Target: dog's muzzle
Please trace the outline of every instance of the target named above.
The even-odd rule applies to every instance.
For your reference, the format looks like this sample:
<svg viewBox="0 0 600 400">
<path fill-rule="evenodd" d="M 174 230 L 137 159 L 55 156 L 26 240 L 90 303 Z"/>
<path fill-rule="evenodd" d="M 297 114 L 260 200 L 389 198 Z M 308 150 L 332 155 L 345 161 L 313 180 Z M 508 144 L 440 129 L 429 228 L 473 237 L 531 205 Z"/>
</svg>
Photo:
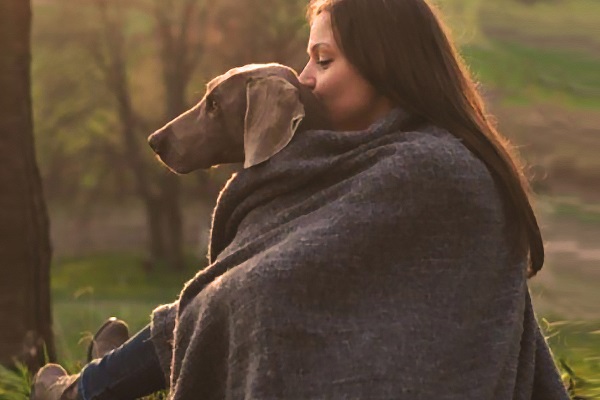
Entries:
<svg viewBox="0 0 600 400">
<path fill-rule="evenodd" d="M 171 127 L 165 127 L 150 135 L 148 139 L 148 143 L 155 153 L 159 155 L 164 154 L 168 146 L 166 138 L 171 135 Z"/>
</svg>

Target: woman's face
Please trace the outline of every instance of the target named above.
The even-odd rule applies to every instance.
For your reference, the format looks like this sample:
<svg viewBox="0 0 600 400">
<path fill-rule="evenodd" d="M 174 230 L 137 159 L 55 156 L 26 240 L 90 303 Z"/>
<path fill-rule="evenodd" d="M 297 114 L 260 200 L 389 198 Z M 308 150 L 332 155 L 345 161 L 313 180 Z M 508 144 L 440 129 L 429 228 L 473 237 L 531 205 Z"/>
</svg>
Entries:
<svg viewBox="0 0 600 400">
<path fill-rule="evenodd" d="M 300 82 L 311 89 L 316 96 L 321 100 L 327 109 L 335 130 L 362 130 L 367 128 L 374 122 L 388 113 L 392 107 L 391 102 L 383 96 L 378 94 L 375 90 L 358 72 L 349 62 L 342 53 L 336 43 L 331 25 L 330 14 L 326 12 L 322 12 L 314 18 L 311 26 L 310 37 L 308 45 L 309 61 L 300 75 Z"/>
</svg>

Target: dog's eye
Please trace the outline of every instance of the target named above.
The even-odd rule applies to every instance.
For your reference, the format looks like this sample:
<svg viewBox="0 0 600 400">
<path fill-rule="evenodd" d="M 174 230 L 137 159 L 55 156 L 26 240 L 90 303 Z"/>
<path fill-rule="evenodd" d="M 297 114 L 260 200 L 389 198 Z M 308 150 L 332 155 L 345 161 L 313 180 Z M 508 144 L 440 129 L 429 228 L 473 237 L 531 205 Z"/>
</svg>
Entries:
<svg viewBox="0 0 600 400">
<path fill-rule="evenodd" d="M 208 97 L 206 100 L 206 110 L 209 112 L 214 112 L 218 107 L 218 105 L 214 97 Z"/>
</svg>

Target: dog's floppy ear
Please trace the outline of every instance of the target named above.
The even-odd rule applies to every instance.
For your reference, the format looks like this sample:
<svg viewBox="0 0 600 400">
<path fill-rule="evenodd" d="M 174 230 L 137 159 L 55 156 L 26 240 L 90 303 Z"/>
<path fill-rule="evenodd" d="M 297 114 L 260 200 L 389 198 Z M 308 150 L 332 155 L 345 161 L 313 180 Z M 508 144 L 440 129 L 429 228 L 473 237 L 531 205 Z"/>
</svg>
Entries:
<svg viewBox="0 0 600 400">
<path fill-rule="evenodd" d="M 284 148 L 291 140 L 295 132 L 305 115 L 304 107 L 300 101 L 298 89 L 282 77 L 276 76 L 250 79 L 246 87 L 247 105 L 244 124 L 244 152 L 245 156 L 244 169 L 265 161 Z"/>
</svg>

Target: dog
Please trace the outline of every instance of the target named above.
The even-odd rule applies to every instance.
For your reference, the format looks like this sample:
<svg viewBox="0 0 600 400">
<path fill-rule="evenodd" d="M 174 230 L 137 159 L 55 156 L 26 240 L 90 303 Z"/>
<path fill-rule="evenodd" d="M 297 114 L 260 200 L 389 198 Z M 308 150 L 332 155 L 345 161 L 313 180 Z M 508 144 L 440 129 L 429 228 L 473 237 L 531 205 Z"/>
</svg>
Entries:
<svg viewBox="0 0 600 400">
<path fill-rule="evenodd" d="M 297 73 L 292 69 L 278 63 L 265 64 L 252 64 L 232 69 L 208 82 L 206 95 L 200 102 L 149 136 L 148 142 L 161 161 L 175 173 L 184 174 L 199 169 L 206 169 L 221 164 L 243 162 L 246 169 L 266 161 L 280 151 L 301 131 L 312 129 L 329 129 L 330 124 L 319 101 L 310 90 L 299 82 Z"/>
</svg>

